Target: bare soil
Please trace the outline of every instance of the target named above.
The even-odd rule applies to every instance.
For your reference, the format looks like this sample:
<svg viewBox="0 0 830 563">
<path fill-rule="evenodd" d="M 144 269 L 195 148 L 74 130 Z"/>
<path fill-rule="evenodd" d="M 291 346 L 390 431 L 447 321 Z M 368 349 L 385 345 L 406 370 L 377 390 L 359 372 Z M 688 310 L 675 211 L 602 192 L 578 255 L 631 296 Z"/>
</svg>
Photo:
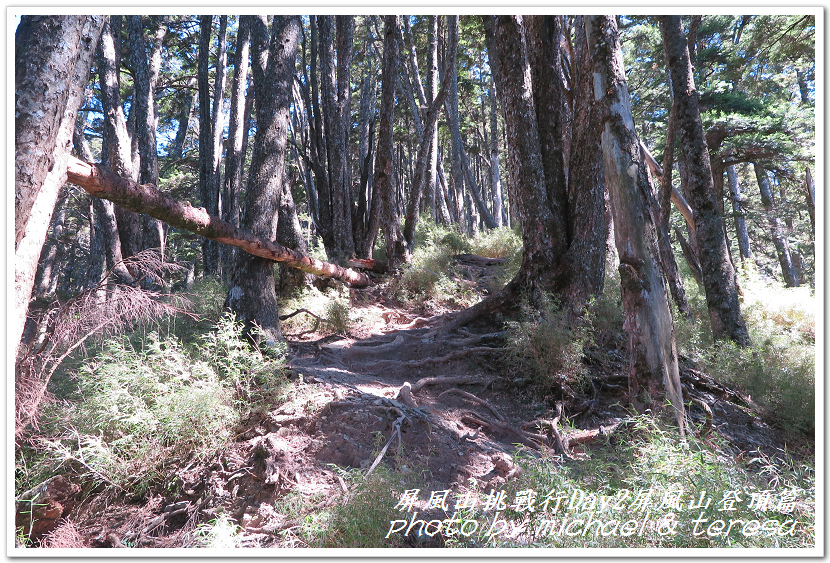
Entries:
<svg viewBox="0 0 830 563">
<path fill-rule="evenodd" d="M 179 468 L 169 496 L 159 495 L 139 503 L 90 493 L 47 541 L 47 545 L 105 547 L 185 547 L 194 544 L 193 529 L 223 513 L 231 515 L 242 529 L 243 546 L 304 546 L 290 531 L 298 524 L 275 510 L 274 503 L 291 492 L 302 495 L 307 505 L 322 508 L 342 502 L 351 491 L 342 471 L 383 464 L 404 473 L 416 470 L 430 477 L 432 489 L 465 490 L 474 479 L 479 490 L 501 485 L 518 473 L 512 460 L 517 448 L 563 455 L 561 463 L 576 463 L 589 448 L 603 448 L 602 426 L 606 434 L 630 414 L 625 410 L 627 355 L 623 335 L 605 335 L 588 355 L 595 395 L 586 397 L 543 396 L 520 378 L 506 379 L 500 368 L 506 336 L 493 326 L 457 331 L 449 337 L 438 337 L 437 329 L 448 321 L 450 311 L 395 304 L 375 288 L 352 292 L 352 306 L 362 320 L 348 335 L 310 334 L 290 341 L 292 376 L 303 389 L 302 400 L 276 406 L 241 423 L 236 440 L 206 465 Z M 726 441 L 735 456 L 758 449 L 774 457 L 788 444 L 790 453 L 794 448 L 792 439 L 760 418 L 749 401 L 686 365 L 682 371 L 686 391 L 710 407 L 711 419 L 700 405 L 689 410 L 695 426 Z M 565 410 L 556 421 L 558 402 Z M 553 429 L 539 424 L 553 419 Z"/>
</svg>

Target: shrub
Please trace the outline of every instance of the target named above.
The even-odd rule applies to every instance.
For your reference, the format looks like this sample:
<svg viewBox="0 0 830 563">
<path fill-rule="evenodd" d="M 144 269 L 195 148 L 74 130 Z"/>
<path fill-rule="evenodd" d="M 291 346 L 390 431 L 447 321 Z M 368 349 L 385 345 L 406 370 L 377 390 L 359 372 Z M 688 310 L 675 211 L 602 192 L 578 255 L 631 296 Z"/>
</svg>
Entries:
<svg viewBox="0 0 830 563">
<path fill-rule="evenodd" d="M 508 322 L 508 350 L 505 356 L 506 363 L 513 375 L 525 378 L 547 390 L 559 389 L 570 395 L 581 388 L 586 380 L 587 372 L 582 360 L 583 350 L 588 333 L 587 324 L 570 318 L 553 297 L 546 297 L 535 308 L 527 304 L 522 305 L 521 320 Z"/>
<path fill-rule="evenodd" d="M 100 353 L 83 364 L 77 375 L 77 389 L 66 400 L 52 404 L 45 414 L 48 423 L 41 441 L 42 451 L 34 466 L 24 469 L 31 476 L 55 473 L 63 463 L 112 489 L 127 491 L 139 496 L 174 481 L 167 469 L 178 461 L 205 458 L 232 439 L 235 427 L 243 414 L 283 393 L 287 381 L 282 373 L 283 359 L 263 356 L 239 338 L 239 324 L 226 314 L 217 324 L 214 331 L 201 339 L 199 345 L 186 345 L 174 336 L 160 337 L 155 331 L 146 335 L 143 349 L 138 349 L 125 337 L 113 338 L 105 342 Z"/>
</svg>

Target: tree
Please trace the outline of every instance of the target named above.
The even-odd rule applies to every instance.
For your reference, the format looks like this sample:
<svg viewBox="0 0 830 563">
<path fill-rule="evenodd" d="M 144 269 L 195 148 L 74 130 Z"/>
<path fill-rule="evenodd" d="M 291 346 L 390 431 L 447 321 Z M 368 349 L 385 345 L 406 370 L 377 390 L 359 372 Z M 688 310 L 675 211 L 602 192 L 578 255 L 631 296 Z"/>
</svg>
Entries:
<svg viewBox="0 0 830 563">
<path fill-rule="evenodd" d="M 606 181 L 614 223 L 615 243 L 619 254 L 622 297 L 626 318 L 624 326 L 629 336 L 630 367 L 629 372 L 629 392 L 631 400 L 637 404 L 639 392 L 644 390 L 646 402 L 658 408 L 664 399 L 668 400 L 674 412 L 680 431 L 684 431 L 684 409 L 672 320 L 665 280 L 660 265 L 656 228 L 650 211 L 651 203 L 647 195 L 651 190 L 630 107 L 630 98 L 625 77 L 616 21 L 613 16 L 588 16 L 586 20 L 587 35 L 594 63 L 594 96 L 603 103 L 607 112 L 602 134 L 602 148 Z"/>
<path fill-rule="evenodd" d="M 689 202 L 694 212 L 695 232 L 700 248 L 699 256 L 713 336 L 717 339 L 730 339 L 742 346 L 749 345 L 749 337 L 740 308 L 736 276 L 729 256 L 723 229 L 723 223 L 716 196 L 708 149 L 701 120 L 698 102 L 686 40 L 679 16 L 662 16 L 660 20 L 667 63 L 670 69 L 672 89 L 677 110 L 679 140 L 683 148 L 689 175 Z"/>
<path fill-rule="evenodd" d="M 23 330 L 39 258 L 55 206 L 59 191 L 66 179 L 66 164 L 76 116 L 88 78 L 94 52 L 104 20 L 102 16 L 22 16 L 15 35 L 15 302 L 9 341 L 17 350 Z"/>
<path fill-rule="evenodd" d="M 262 52 L 268 37 L 267 19 L 263 16 L 256 16 L 251 26 L 254 65 L 253 70 L 257 128 L 241 227 L 272 241 L 277 235 L 278 208 L 281 187 L 284 181 L 289 109 L 293 91 L 293 77 L 300 23 L 298 16 L 275 16 L 265 65 Z M 244 324 L 246 333 L 253 337 L 253 330 L 256 325 L 264 334 L 267 344 L 273 345 L 282 340 L 275 284 L 273 263 L 260 257 L 238 253 L 227 298 L 227 304 Z"/>
<path fill-rule="evenodd" d="M 374 193 L 372 200 L 372 212 L 366 244 L 368 249 L 372 247 L 380 227 L 386 240 L 387 258 L 390 270 L 394 270 L 408 259 L 397 210 L 396 199 L 397 186 L 395 180 L 393 156 L 394 152 L 393 137 L 394 107 L 397 70 L 399 56 L 398 41 L 400 21 L 398 16 L 384 16 L 384 47 L 382 65 L 382 91 L 377 149 L 375 164 Z"/>
<path fill-rule="evenodd" d="M 788 242 L 778 214 L 767 170 L 759 163 L 753 163 L 761 197 L 771 231 L 774 244 L 785 282 L 787 287 L 799 287 L 798 276 L 795 269 Z"/>
</svg>

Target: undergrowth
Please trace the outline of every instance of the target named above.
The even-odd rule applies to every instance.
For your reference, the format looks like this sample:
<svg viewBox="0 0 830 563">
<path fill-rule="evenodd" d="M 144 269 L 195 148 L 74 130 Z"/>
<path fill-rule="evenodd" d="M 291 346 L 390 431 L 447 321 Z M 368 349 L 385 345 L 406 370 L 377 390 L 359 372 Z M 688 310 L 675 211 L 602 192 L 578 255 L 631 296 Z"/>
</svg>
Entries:
<svg viewBox="0 0 830 563">
<path fill-rule="evenodd" d="M 742 348 L 731 342 L 713 341 L 703 292 L 696 284 L 688 284 L 686 288 L 695 321 L 692 325 L 681 320 L 675 323 L 679 353 L 695 363 L 703 371 L 718 380 L 747 394 L 762 410 L 766 418 L 784 429 L 811 435 L 815 429 L 815 298 L 808 288 L 785 288 L 775 283 L 766 282 L 755 273 L 743 271 L 740 279 L 743 292 L 742 309 L 751 340 L 751 346 Z"/>
<path fill-rule="evenodd" d="M 175 480 L 167 472 L 178 464 L 204 460 L 231 440 L 237 423 L 251 411 L 278 401 L 285 395 L 288 383 L 284 373 L 284 354 L 260 354 L 239 337 L 241 327 L 229 314 L 219 318 L 212 330 L 187 343 L 171 331 L 163 335 L 154 331 L 137 338 L 127 335 L 106 339 L 97 353 L 84 361 L 74 377 L 74 389 L 45 408 L 39 436 L 29 448 L 20 448 L 16 466 L 17 487 L 22 490 L 60 472 L 76 473 L 89 483 L 137 498 L 167 487 Z"/>
</svg>

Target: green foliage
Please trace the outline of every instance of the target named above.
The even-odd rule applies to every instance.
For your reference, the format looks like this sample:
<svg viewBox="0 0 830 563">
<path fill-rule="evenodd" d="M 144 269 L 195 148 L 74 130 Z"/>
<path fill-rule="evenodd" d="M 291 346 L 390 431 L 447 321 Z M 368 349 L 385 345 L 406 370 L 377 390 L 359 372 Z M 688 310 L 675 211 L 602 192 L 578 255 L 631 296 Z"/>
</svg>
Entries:
<svg viewBox="0 0 830 563">
<path fill-rule="evenodd" d="M 809 435 L 814 432 L 815 414 L 815 300 L 808 288 L 784 288 L 776 284 L 767 284 L 754 272 L 743 271 L 741 282 L 744 293 L 743 311 L 752 342 L 751 347 L 741 348 L 730 342 L 712 342 L 704 296 L 698 286 L 686 285 L 689 298 L 696 320 L 693 326 L 681 321 L 675 323 L 678 352 L 698 363 L 701 369 L 716 379 L 745 392 L 762 408 L 767 418 L 788 430 L 799 431 Z"/>
<path fill-rule="evenodd" d="M 558 302 L 554 298 L 547 297 L 535 307 L 525 303 L 522 307 L 521 320 L 508 322 L 508 350 L 505 355 L 504 362 L 512 377 L 520 377 L 540 386 L 545 390 L 562 390 L 571 395 L 580 390 L 586 381 L 587 371 L 582 361 L 583 351 L 588 335 L 588 325 L 584 320 L 574 319 L 564 312 Z"/>
<path fill-rule="evenodd" d="M 508 227 L 501 228 L 485 231 L 477 236 L 471 241 L 470 248 L 470 253 L 490 258 L 507 258 L 520 257 L 522 249 L 522 242 L 520 234 Z"/>
<path fill-rule="evenodd" d="M 111 488 L 138 496 L 174 482 L 166 470 L 176 461 L 203 460 L 232 439 L 235 426 L 243 415 L 267 401 L 275 401 L 283 394 L 286 381 L 282 373 L 284 359 L 263 356 L 239 338 L 240 326 L 228 315 L 217 323 L 215 330 L 202 337 L 196 346 L 185 344 L 173 335 L 162 337 L 156 332 L 147 334 L 142 348 L 135 348 L 125 336 L 107 340 L 98 354 L 84 363 L 77 375 L 77 389 L 73 395 L 51 406 L 44 414 L 46 424 L 41 441 L 42 450 L 35 467 L 29 467 L 29 478 L 56 472 L 63 464 Z"/>
<path fill-rule="evenodd" d="M 308 330 L 317 330 L 328 333 L 344 334 L 348 333 L 354 321 L 349 303 L 349 294 L 347 289 L 341 285 L 327 288 L 323 291 L 312 286 L 280 302 L 280 309 L 283 314 L 288 314 L 304 308 L 317 317 L 301 313 L 283 321 L 282 325 L 285 332 L 290 333 L 295 333 Z"/>
<path fill-rule="evenodd" d="M 229 515 L 222 514 L 215 519 L 207 523 L 200 524 L 193 533 L 195 539 L 195 543 L 194 547 L 219 549 L 236 548 L 242 547 L 240 529 Z"/>
<path fill-rule="evenodd" d="M 590 526 L 585 535 L 543 534 L 493 544 L 505 547 L 518 546 L 583 548 L 588 547 L 811 547 L 815 545 L 814 514 L 815 485 L 814 470 L 810 464 L 785 459 L 774 462 L 760 455 L 738 464 L 717 445 L 713 446 L 690 437 L 682 441 L 674 429 L 660 429 L 649 416 L 630 419 L 602 445 L 575 462 L 565 462 L 529 454 L 516 456 L 515 460 L 523 470 L 523 475 L 505 485 L 506 499 L 513 499 L 518 491 L 531 489 L 537 492 L 536 511 L 531 517 L 537 525 L 542 519 L 549 518 L 561 523 L 563 518 L 604 521 L 636 519 L 639 525 L 650 511 L 650 521 L 655 522 L 673 512 L 678 523 L 675 534 L 660 534 L 656 526 L 647 524 L 642 532 L 625 537 L 595 533 L 597 525 Z M 765 520 L 777 519 L 781 522 L 791 518 L 797 521 L 797 534 L 781 537 L 760 534 L 745 537 L 734 527 L 728 537 L 708 536 L 705 531 L 709 523 L 719 519 Z M 797 501 L 793 513 L 776 513 L 774 505 L 765 510 L 750 509 L 752 493 L 759 493 L 770 490 L 775 496 L 787 491 L 794 491 Z M 722 511 L 724 499 L 735 490 L 741 500 L 734 504 L 735 511 Z M 521 521 L 529 515 L 508 508 L 503 514 L 504 518 Z M 613 504 L 623 506 L 623 510 L 608 508 L 601 512 L 601 497 L 609 497 Z M 705 532 L 695 535 L 693 521 L 696 517 L 709 521 L 697 527 Z M 710 499 L 708 506 L 694 507 L 701 494 Z M 641 495 L 651 503 L 639 509 L 636 500 Z M 558 512 L 553 512 L 555 497 L 564 496 Z M 543 511 L 543 501 L 552 493 L 547 513 Z"/>
</svg>

